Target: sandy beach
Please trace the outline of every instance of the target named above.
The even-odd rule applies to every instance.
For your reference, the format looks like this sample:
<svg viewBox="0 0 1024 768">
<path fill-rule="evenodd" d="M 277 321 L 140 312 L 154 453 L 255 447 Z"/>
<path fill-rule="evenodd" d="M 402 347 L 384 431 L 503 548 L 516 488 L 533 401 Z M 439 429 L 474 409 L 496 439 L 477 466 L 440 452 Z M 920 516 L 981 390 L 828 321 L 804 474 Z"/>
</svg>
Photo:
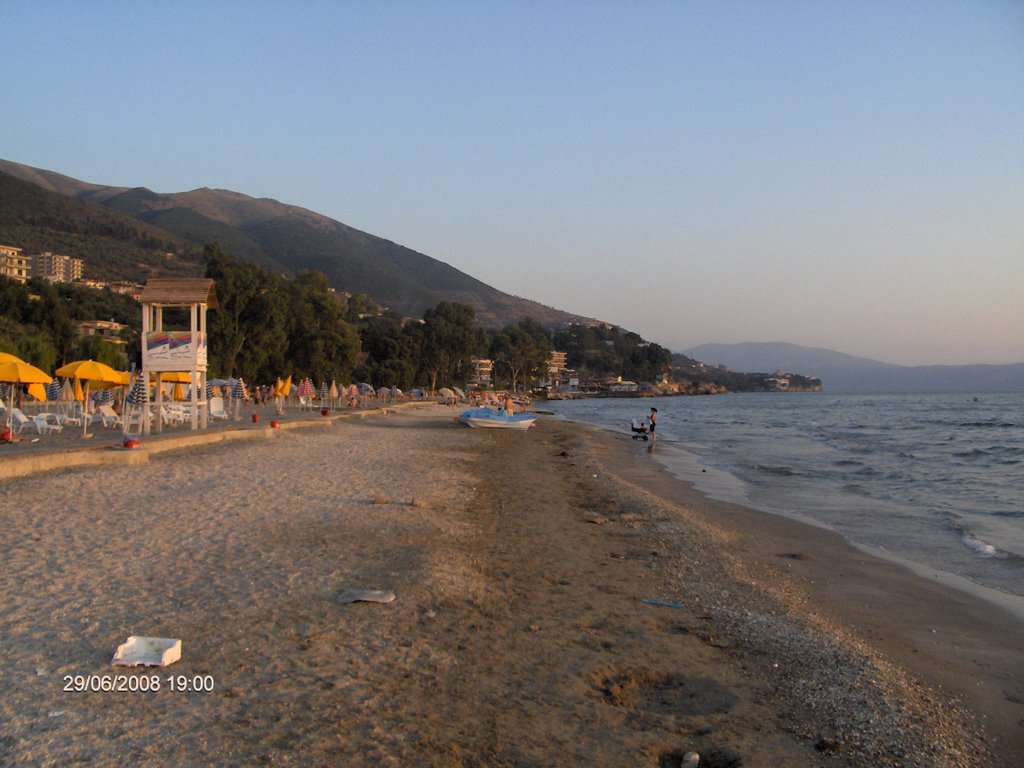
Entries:
<svg viewBox="0 0 1024 768">
<path fill-rule="evenodd" d="M 267 439 L 238 440 L 167 450 L 143 464 L 81 467 L 4 480 L 0 490 L 0 765 L 292 766 L 680 766 L 689 751 L 700 752 L 702 766 L 1016 766 L 1024 752 L 1024 626 L 999 610 L 852 549 L 827 531 L 705 499 L 660 469 L 638 443 L 543 417 L 529 432 L 472 430 L 456 424 L 451 408 L 427 405 L 277 432 Z M 183 659 L 164 670 L 111 667 L 113 652 L 130 635 L 181 638 Z M 394 602 L 340 604 L 336 597 L 349 588 L 392 591 Z M 131 691 L 80 690 L 114 684 Z M 172 676 L 202 689 L 181 691 Z"/>
</svg>

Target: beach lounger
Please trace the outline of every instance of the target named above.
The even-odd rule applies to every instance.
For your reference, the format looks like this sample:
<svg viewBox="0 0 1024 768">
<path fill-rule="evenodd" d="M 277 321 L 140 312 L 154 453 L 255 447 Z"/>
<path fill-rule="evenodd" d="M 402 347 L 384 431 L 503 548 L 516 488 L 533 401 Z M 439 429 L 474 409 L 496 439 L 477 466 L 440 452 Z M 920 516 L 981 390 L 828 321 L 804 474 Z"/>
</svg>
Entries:
<svg viewBox="0 0 1024 768">
<path fill-rule="evenodd" d="M 112 406 L 108 405 L 99 405 L 93 415 L 92 423 L 100 422 L 105 427 L 118 427 L 121 423 L 121 418 L 114 410 Z"/>
<path fill-rule="evenodd" d="M 225 410 L 224 405 L 224 401 L 222 397 L 212 397 L 209 402 L 209 416 L 213 419 L 228 419 L 228 415 Z"/>
<path fill-rule="evenodd" d="M 18 408 L 13 408 L 11 411 L 12 420 L 11 421 L 13 431 L 17 434 L 20 434 L 26 425 L 34 425 L 34 421 L 28 417 Z"/>
<path fill-rule="evenodd" d="M 63 431 L 63 426 L 56 414 L 50 413 L 41 413 L 34 416 L 33 420 L 36 430 L 40 435 Z"/>
<path fill-rule="evenodd" d="M 164 425 L 173 426 L 182 425 L 185 421 L 185 413 L 178 409 L 167 406 L 163 406 L 161 410 L 161 417 Z"/>
</svg>

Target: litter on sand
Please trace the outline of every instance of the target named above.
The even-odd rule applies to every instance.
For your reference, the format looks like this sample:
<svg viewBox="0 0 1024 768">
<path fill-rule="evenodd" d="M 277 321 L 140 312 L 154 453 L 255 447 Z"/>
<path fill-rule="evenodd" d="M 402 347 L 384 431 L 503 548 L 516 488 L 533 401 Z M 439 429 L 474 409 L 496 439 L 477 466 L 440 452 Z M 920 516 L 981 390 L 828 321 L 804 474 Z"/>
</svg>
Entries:
<svg viewBox="0 0 1024 768">
<path fill-rule="evenodd" d="M 387 603 L 394 601 L 396 596 L 393 592 L 387 591 L 368 589 L 348 589 L 337 596 L 337 603 L 346 604 L 356 602 L 364 602 Z"/>
<path fill-rule="evenodd" d="M 685 606 L 681 603 L 671 602 L 652 599 L 643 599 L 642 602 L 649 605 L 660 606 L 674 608 L 682 608 Z"/>
<path fill-rule="evenodd" d="M 181 639 L 129 636 L 126 642 L 118 647 L 111 663 L 116 666 L 148 666 L 165 667 L 181 659 L 182 646 Z"/>
</svg>

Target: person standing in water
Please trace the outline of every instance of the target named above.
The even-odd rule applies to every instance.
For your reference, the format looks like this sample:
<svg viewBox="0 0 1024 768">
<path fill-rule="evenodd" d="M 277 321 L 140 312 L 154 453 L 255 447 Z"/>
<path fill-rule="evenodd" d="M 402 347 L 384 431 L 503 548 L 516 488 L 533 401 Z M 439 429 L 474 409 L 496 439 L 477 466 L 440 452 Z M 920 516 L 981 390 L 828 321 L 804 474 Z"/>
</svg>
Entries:
<svg viewBox="0 0 1024 768">
<path fill-rule="evenodd" d="M 655 437 L 656 426 L 657 418 L 657 409 L 652 406 L 649 418 L 650 425 L 649 429 L 652 441 Z"/>
</svg>

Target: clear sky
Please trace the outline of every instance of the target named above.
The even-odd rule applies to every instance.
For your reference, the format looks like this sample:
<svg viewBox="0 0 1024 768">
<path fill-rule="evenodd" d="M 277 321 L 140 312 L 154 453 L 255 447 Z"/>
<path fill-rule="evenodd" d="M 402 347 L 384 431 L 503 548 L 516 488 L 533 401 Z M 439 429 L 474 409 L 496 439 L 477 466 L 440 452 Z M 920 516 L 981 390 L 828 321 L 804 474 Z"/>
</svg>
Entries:
<svg viewBox="0 0 1024 768">
<path fill-rule="evenodd" d="M 0 157 L 96 183 L 178 192 L 208 185 L 300 205 L 432 256 L 506 292 L 621 325 L 676 351 L 704 342 L 787 341 L 907 364 L 1024 362 L 1024 4 L 1020 0 L 592 2 L 345 2 L 0 0 L 4 47 L 0 76 Z"/>
</svg>

